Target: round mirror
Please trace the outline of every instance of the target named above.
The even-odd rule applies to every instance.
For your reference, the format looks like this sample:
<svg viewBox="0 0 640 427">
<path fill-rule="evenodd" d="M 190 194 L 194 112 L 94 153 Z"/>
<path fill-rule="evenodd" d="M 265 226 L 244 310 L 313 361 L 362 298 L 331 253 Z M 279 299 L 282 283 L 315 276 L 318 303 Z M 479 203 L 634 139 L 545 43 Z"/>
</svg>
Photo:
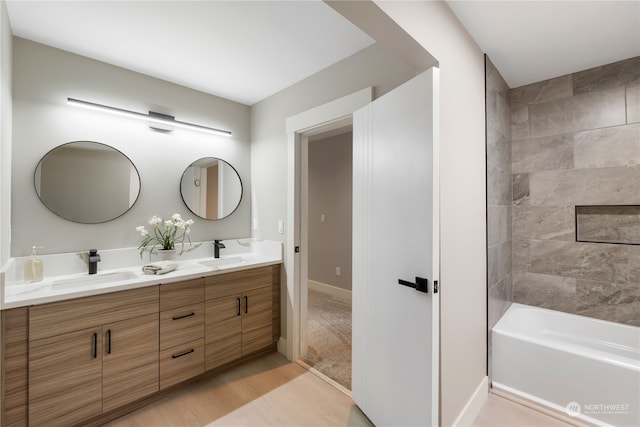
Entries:
<svg viewBox="0 0 640 427">
<path fill-rule="evenodd" d="M 242 198 L 242 184 L 239 174 L 230 164 L 223 160 L 212 157 L 198 159 L 189 165 L 182 175 L 180 187 L 183 200 L 191 212 L 204 219 L 222 219 L 232 214 L 238 207 Z"/>
<path fill-rule="evenodd" d="M 61 145 L 48 152 L 39 162 L 35 171 L 35 189 L 40 199 L 47 208 L 58 215 L 71 221 L 88 224 L 102 223 L 117 218 L 130 209 L 137 200 L 140 190 L 140 178 L 137 170 L 128 157 L 114 148 L 101 143 L 86 141 L 77 141 Z"/>
</svg>

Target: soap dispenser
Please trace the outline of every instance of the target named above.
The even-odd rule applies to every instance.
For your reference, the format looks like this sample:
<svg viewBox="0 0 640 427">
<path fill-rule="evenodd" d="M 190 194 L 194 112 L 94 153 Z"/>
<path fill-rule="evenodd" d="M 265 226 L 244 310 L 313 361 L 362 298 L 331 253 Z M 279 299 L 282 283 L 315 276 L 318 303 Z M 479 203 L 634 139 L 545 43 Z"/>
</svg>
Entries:
<svg viewBox="0 0 640 427">
<path fill-rule="evenodd" d="M 25 261 L 24 268 L 24 282 L 29 283 L 41 281 L 43 278 L 44 268 L 44 264 L 42 260 L 37 257 L 37 249 L 43 247 L 39 246 L 33 246 L 32 249 L 31 258 Z"/>
</svg>

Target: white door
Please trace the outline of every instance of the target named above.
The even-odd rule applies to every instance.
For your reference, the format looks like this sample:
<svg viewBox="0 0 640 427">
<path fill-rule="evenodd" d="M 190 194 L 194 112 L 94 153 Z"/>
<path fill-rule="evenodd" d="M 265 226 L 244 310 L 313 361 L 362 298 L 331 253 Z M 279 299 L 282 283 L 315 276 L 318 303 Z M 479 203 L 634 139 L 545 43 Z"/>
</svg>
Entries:
<svg viewBox="0 0 640 427">
<path fill-rule="evenodd" d="M 439 274 L 437 112 L 438 69 L 432 68 L 354 113 L 353 240 L 353 400 L 376 426 L 429 426 L 438 424 L 438 366 L 439 294 L 433 291 Z M 422 292 L 398 282 L 416 283 L 416 278 L 428 279 L 428 292 Z"/>
</svg>

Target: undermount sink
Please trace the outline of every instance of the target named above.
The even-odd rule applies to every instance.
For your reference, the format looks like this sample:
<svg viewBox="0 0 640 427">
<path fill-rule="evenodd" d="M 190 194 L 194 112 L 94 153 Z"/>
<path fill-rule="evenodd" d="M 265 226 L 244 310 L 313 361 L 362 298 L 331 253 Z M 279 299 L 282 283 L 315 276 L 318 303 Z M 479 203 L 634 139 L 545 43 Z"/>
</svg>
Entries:
<svg viewBox="0 0 640 427">
<path fill-rule="evenodd" d="M 226 267 L 227 268 L 241 264 L 246 263 L 246 260 L 239 256 L 235 256 L 233 257 L 229 257 L 212 259 L 207 261 L 201 261 L 200 264 L 212 268 L 222 269 Z"/>
<path fill-rule="evenodd" d="M 68 287 L 97 285 L 114 282 L 133 279 L 139 276 L 130 271 L 118 271 L 120 272 L 115 272 L 91 275 L 84 275 L 81 277 L 77 277 L 57 280 L 52 282 L 52 288 L 61 288 Z"/>
</svg>

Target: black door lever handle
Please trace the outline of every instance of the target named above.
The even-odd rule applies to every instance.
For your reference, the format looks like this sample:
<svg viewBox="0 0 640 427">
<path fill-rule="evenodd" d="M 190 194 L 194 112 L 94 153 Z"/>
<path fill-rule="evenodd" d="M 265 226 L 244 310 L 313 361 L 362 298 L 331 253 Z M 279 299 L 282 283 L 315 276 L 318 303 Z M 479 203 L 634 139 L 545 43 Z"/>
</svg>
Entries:
<svg viewBox="0 0 640 427">
<path fill-rule="evenodd" d="M 398 284 L 405 286 L 407 286 L 415 289 L 421 292 L 428 293 L 428 279 L 419 277 L 415 277 L 415 283 L 407 281 L 400 279 L 398 279 Z"/>
</svg>

